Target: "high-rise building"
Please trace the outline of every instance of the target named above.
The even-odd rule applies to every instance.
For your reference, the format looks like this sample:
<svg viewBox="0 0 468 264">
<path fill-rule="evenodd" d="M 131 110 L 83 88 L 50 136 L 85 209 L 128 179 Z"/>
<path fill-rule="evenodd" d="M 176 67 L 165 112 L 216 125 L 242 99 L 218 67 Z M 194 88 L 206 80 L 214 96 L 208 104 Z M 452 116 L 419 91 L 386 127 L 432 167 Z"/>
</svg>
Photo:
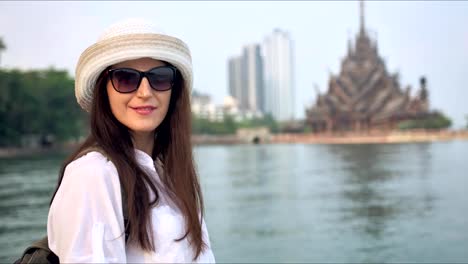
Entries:
<svg viewBox="0 0 468 264">
<path fill-rule="evenodd" d="M 261 53 L 261 49 L 259 44 L 251 44 L 243 47 L 241 55 L 229 59 L 228 64 L 229 86 L 229 94 L 237 100 L 240 112 L 249 112 L 255 115 L 259 113 L 263 113 L 265 110 L 263 82 L 263 65 Z"/>
<path fill-rule="evenodd" d="M 293 43 L 288 32 L 283 31 L 279 29 L 276 29 L 264 39 L 262 50 L 263 50 L 264 74 L 264 85 L 265 113 L 271 113 L 274 118 L 279 121 L 285 121 L 294 119 L 294 74 L 293 63 L 294 65 Z"/>
<path fill-rule="evenodd" d="M 247 101 L 241 99 L 244 98 L 245 100 L 245 96 L 243 96 L 243 80 L 244 78 L 242 73 L 243 65 L 241 56 L 230 57 L 228 64 L 229 88 L 229 95 L 237 100 L 239 109 L 246 109 L 247 105 Z"/>
<path fill-rule="evenodd" d="M 256 44 L 252 44 L 244 47 L 243 50 L 243 71 L 245 76 L 243 86 L 245 92 L 247 104 L 247 109 L 255 113 L 260 112 L 264 113 L 264 102 L 263 79 L 263 63 L 262 61 L 260 45 Z"/>
</svg>

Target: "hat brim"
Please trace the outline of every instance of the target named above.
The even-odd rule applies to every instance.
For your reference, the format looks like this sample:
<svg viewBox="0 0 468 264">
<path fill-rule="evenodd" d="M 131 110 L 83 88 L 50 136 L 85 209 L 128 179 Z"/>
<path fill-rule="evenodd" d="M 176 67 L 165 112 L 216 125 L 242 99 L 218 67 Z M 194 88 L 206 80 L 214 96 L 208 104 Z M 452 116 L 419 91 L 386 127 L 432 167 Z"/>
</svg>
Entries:
<svg viewBox="0 0 468 264">
<path fill-rule="evenodd" d="M 127 35 L 113 37 L 96 43 L 85 50 L 80 57 L 76 68 L 75 81 L 75 95 L 80 106 L 85 110 L 89 112 L 91 108 L 93 93 L 98 77 L 104 70 L 110 66 L 124 61 L 147 57 L 168 62 L 177 68 L 181 74 L 184 80 L 184 88 L 190 92 L 192 88 L 192 62 L 190 52 L 187 45 L 180 39 L 166 35 L 158 34 L 129 34 Z"/>
</svg>

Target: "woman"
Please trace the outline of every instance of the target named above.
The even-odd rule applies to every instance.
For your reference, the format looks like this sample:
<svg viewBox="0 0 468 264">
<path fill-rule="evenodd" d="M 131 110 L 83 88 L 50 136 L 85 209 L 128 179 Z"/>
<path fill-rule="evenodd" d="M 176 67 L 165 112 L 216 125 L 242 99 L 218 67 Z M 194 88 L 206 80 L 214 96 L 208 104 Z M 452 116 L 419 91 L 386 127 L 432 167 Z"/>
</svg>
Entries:
<svg viewBox="0 0 468 264">
<path fill-rule="evenodd" d="M 82 53 L 76 69 L 75 92 L 79 105 L 90 114 L 90 135 L 74 154 L 63 165 L 59 179 L 59 184 L 52 199 L 47 225 L 49 246 L 62 262 L 73 263 L 96 262 L 100 263 L 199 262 L 215 262 L 203 216 L 203 200 L 193 161 L 190 137 L 191 117 L 189 97 L 192 85 L 192 68 L 190 51 L 185 43 L 179 39 L 159 32 L 155 27 L 145 21 L 133 19 L 112 25 L 98 41 Z"/>
</svg>

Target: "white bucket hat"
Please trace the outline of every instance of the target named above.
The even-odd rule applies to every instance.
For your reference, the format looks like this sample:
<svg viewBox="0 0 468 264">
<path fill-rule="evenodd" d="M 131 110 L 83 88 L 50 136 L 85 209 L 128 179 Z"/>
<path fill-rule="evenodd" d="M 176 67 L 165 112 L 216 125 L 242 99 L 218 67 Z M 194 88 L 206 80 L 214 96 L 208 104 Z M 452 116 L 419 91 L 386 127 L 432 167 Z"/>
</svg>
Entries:
<svg viewBox="0 0 468 264">
<path fill-rule="evenodd" d="M 88 112 L 91 110 L 93 91 L 98 77 L 107 67 L 124 61 L 146 57 L 168 62 L 177 68 L 181 74 L 184 80 L 184 88 L 190 92 L 192 88 L 192 63 L 190 51 L 187 45 L 181 40 L 173 36 L 166 34 L 149 22 L 142 19 L 129 19 L 110 26 L 98 40 L 98 41 L 89 47 L 82 53 L 76 66 L 75 83 L 75 95 L 80 106 Z"/>
</svg>

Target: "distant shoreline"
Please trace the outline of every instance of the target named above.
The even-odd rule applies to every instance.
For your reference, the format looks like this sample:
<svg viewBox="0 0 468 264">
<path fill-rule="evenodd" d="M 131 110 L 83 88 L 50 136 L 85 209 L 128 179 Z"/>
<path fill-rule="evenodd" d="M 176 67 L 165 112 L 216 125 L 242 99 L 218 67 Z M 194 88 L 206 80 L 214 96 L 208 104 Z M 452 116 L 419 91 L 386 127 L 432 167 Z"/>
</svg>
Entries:
<svg viewBox="0 0 468 264">
<path fill-rule="evenodd" d="M 30 156 L 35 156 L 35 155 L 52 153 L 63 152 L 70 150 L 72 150 L 72 146 L 55 146 L 53 147 L 48 148 L 32 147 L 27 148 L 25 147 L 14 147 L 0 148 L 0 158 L 8 158 Z"/>
<path fill-rule="evenodd" d="M 363 134 L 364 133 L 354 133 L 352 132 L 340 134 L 280 134 L 272 136 L 272 143 L 294 143 L 317 144 L 378 144 L 401 143 L 433 142 L 459 140 L 468 140 L 468 130 L 450 131 L 449 130 L 435 131 L 420 130 L 418 131 L 409 131 L 375 132 Z"/>
<path fill-rule="evenodd" d="M 460 130 L 456 131 L 444 130 L 439 131 L 421 130 L 413 130 L 409 131 L 388 131 L 390 132 L 375 131 L 364 133 L 353 132 L 333 133 L 323 133 L 319 134 L 309 133 L 291 133 L 273 134 L 264 138 L 260 138 L 259 144 L 378 144 L 401 143 L 435 142 L 457 140 L 468 140 L 468 130 Z M 196 135 L 191 139 L 195 145 L 201 145 L 220 144 L 224 145 L 235 144 L 252 144 L 252 138 L 241 138 L 234 135 L 219 136 L 211 135 Z"/>
<path fill-rule="evenodd" d="M 438 131 L 428 131 L 423 130 L 419 131 L 404 131 L 382 132 L 377 131 L 369 133 L 363 133 L 349 132 L 345 133 L 315 134 L 311 133 L 289 134 L 285 133 L 281 134 L 272 134 L 266 139 L 261 139 L 258 144 L 380 144 L 403 143 L 434 142 L 458 140 L 468 140 L 468 130 L 464 130 L 452 131 L 448 130 Z M 59 151 L 70 151 L 78 145 L 68 145 L 55 146 L 51 148 L 22 148 L 18 147 L 0 148 L 0 158 L 14 157 L 32 155 L 52 153 Z M 253 144 L 249 140 L 233 135 L 192 135 L 192 141 L 195 146 L 204 145 L 226 145 Z"/>
</svg>

